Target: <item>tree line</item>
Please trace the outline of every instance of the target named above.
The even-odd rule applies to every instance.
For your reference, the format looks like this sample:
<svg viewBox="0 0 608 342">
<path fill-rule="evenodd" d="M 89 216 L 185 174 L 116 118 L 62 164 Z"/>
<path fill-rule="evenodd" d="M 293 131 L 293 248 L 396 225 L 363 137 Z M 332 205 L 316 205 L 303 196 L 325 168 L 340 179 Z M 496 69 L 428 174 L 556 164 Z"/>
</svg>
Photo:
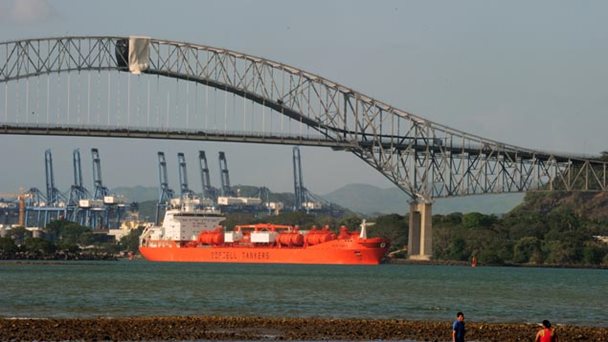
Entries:
<svg viewBox="0 0 608 342">
<path fill-rule="evenodd" d="M 521 265 L 608 266 L 608 242 L 601 237 L 608 237 L 608 213 L 604 203 L 608 203 L 608 196 L 604 194 L 558 193 L 527 193 L 523 203 L 510 212 L 502 216 L 473 213 L 457 213 L 433 216 L 433 259 L 442 260 L 471 261 L 474 256 L 480 263 L 498 265 L 512 264 Z M 394 215 L 391 219 L 393 226 L 398 224 L 407 227 L 407 216 Z M 408 236 L 404 236 L 406 245 Z M 593 202 L 599 202 L 594 207 Z"/>
<path fill-rule="evenodd" d="M 67 260 L 84 259 L 113 259 L 128 252 L 136 252 L 138 245 L 138 239 L 143 228 L 133 230 L 126 236 L 117 242 L 111 236 L 97 233 L 90 228 L 65 220 L 57 220 L 49 223 L 38 238 L 33 233 L 23 227 L 16 227 L 6 231 L 6 235 L 0 238 L 0 259 L 63 259 Z"/>
</svg>

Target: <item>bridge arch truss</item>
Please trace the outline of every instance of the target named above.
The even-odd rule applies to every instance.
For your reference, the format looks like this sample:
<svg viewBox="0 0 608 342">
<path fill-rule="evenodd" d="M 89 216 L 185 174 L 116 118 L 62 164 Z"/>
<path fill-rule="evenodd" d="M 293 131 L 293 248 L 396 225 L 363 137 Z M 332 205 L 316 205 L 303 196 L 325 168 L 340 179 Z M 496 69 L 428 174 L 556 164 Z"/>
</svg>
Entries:
<svg viewBox="0 0 608 342">
<path fill-rule="evenodd" d="M 340 84 L 292 66 L 229 50 L 188 43 L 146 38 L 132 39 L 125 37 L 61 37 L 24 40 L 0 43 L 0 84 L 4 84 L 4 106 L 0 107 L 0 134 L 64 135 L 228 141 L 324 146 L 351 152 L 380 172 L 414 199 L 429 202 L 434 198 L 492 193 L 519 192 L 532 190 L 607 191 L 606 162 L 597 157 L 578 156 L 539 151 L 503 143 L 451 128 L 399 109 Z M 185 81 L 186 89 L 192 84 L 239 97 L 245 113 L 249 102 L 263 109 L 260 117 L 243 115 L 241 131 L 230 131 L 227 118 L 223 130 L 201 124 L 206 112 L 188 108 L 188 96 L 185 101 L 187 114 L 180 125 L 150 124 L 150 107 L 165 105 L 150 104 L 150 82 L 138 107 L 147 107 L 148 114 L 117 118 L 111 115 L 110 101 L 114 87 L 109 75 L 116 70 L 122 77 L 129 74 L 129 48 L 136 41 L 143 42 L 147 53 L 143 62 L 142 75 Z M 88 82 L 89 86 L 84 97 L 93 98 L 91 92 L 104 93 L 107 97 L 107 120 L 91 121 L 91 101 L 83 108 L 70 98 L 70 92 Z M 49 75 L 55 75 L 52 82 L 63 82 L 68 94 L 57 110 L 68 114 L 48 114 L 54 100 Z M 46 103 L 46 119 L 32 119 L 30 115 L 36 114 L 30 97 L 42 98 Z M 46 76 L 46 96 L 30 94 L 30 83 L 43 83 Z M 96 83 L 107 74 L 107 90 L 91 91 L 91 82 Z M 277 118 L 290 127 L 288 134 L 277 129 Z M 70 75 L 88 73 L 87 78 L 76 77 L 79 84 L 70 84 Z M 275 123 L 259 124 L 260 119 L 275 117 Z M 167 124 L 172 115 L 167 103 Z M 224 112 L 232 108 L 225 99 Z M 13 100 L 13 93 L 26 99 Z M 127 112 L 133 105 L 127 102 Z"/>
</svg>

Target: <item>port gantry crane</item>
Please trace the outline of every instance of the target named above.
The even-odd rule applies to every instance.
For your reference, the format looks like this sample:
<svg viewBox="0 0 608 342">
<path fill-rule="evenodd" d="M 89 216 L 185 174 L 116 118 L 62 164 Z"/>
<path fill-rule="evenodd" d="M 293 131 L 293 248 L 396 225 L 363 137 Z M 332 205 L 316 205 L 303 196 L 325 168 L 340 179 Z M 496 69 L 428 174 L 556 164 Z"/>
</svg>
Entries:
<svg viewBox="0 0 608 342">
<path fill-rule="evenodd" d="M 52 155 L 51 150 L 47 149 L 45 152 L 45 164 L 46 186 L 46 197 L 49 205 L 53 204 L 58 202 L 60 193 L 55 186 L 54 181 L 54 177 Z"/>
<path fill-rule="evenodd" d="M 180 184 L 180 197 L 182 201 L 186 198 L 192 199 L 196 196 L 194 192 L 190 189 L 188 185 L 187 174 L 187 166 L 185 157 L 184 153 L 180 152 L 177 154 L 178 160 L 178 168 Z"/>
<path fill-rule="evenodd" d="M 94 189 L 95 189 L 94 194 L 94 199 L 103 200 L 105 196 L 109 196 L 110 192 L 108 188 L 103 185 L 101 169 L 101 162 L 98 149 L 93 147 L 91 150 L 92 157 Z"/>
<path fill-rule="evenodd" d="M 52 220 L 63 218 L 67 217 L 66 197 L 55 187 L 53 167 L 52 154 L 50 148 L 45 151 L 45 173 L 46 195 L 36 188 L 31 188 L 28 192 L 30 195 L 27 202 L 25 218 L 24 222 L 25 226 L 35 226 L 44 227 Z M 34 214 L 33 222 L 30 214 Z"/>
<path fill-rule="evenodd" d="M 226 157 L 224 152 L 220 150 L 219 155 L 219 161 L 221 181 L 221 187 L 220 192 L 221 196 L 234 196 L 234 193 L 231 188 L 227 163 Z"/>
<path fill-rule="evenodd" d="M 169 186 L 167 171 L 166 161 L 164 152 L 158 152 L 159 168 L 159 172 L 160 190 L 159 199 L 157 204 L 156 215 L 155 220 L 156 224 L 160 224 L 160 219 L 161 211 L 165 211 L 170 201 L 174 196 L 174 192 Z"/>
<path fill-rule="evenodd" d="M 303 180 L 301 164 L 300 153 L 299 149 L 296 145 L 293 149 L 293 160 L 294 182 L 294 211 L 298 211 L 303 209 L 303 204 L 305 201 L 305 189 L 303 185 Z"/>
<path fill-rule="evenodd" d="M 83 184 L 83 178 L 82 173 L 80 151 L 78 148 L 73 151 L 73 165 L 74 181 L 72 187 L 71 185 L 68 201 L 68 219 L 81 225 L 85 226 L 90 225 L 90 213 L 88 205 L 91 196 L 88 190 Z"/>
<path fill-rule="evenodd" d="M 26 193 L 30 195 L 26 197 L 25 215 L 24 222 L 24 227 L 38 226 L 42 223 L 43 217 L 41 207 L 46 207 L 47 200 L 45 194 L 41 190 L 36 187 L 31 187 Z"/>
<path fill-rule="evenodd" d="M 90 223 L 93 228 L 99 228 L 108 226 L 109 216 L 108 208 L 103 205 L 104 197 L 110 195 L 109 189 L 103 185 L 101 169 L 101 161 L 97 147 L 91 149 L 92 163 L 92 169 L 94 193 L 91 204 L 88 209 L 91 215 L 91 221 Z"/>
<path fill-rule="evenodd" d="M 221 183 L 220 196 L 217 197 L 217 204 L 221 207 L 223 211 L 247 211 L 254 212 L 259 210 L 261 205 L 261 199 L 258 197 L 253 197 L 241 196 L 240 190 L 234 191 L 231 186 L 229 176 L 229 174 L 226 157 L 224 152 L 220 151 L 219 154 L 219 163 L 221 175 Z"/>
<path fill-rule="evenodd" d="M 119 226 L 121 217 L 125 207 L 124 201 L 117 196 L 111 193 L 107 187 L 103 185 L 100 154 L 97 148 L 92 148 L 91 150 L 93 166 L 93 180 L 95 189 L 93 198 L 96 202 L 89 210 L 101 218 L 102 221 L 94 222 L 93 228 L 101 227 L 102 228 L 116 228 Z"/>
<path fill-rule="evenodd" d="M 218 201 L 217 200 L 217 193 L 216 189 L 211 186 L 210 179 L 210 175 L 206 156 L 205 151 L 199 151 L 199 162 L 201 175 L 202 191 L 202 199 L 214 202 Z"/>
<path fill-rule="evenodd" d="M 53 163 L 51 150 L 47 149 L 45 152 L 45 168 L 46 176 L 47 198 L 47 210 L 45 210 L 44 227 L 53 219 L 65 218 L 67 216 L 66 199 L 65 195 L 60 192 L 55 186 Z"/>
<path fill-rule="evenodd" d="M 323 205 L 331 207 L 331 204 L 325 200 L 316 196 L 306 189 L 303 183 L 303 177 L 299 147 L 295 146 L 293 149 L 293 158 L 294 180 L 294 211 L 306 210 L 307 213 L 311 210 L 317 210 L 322 209 Z"/>
<path fill-rule="evenodd" d="M 55 184 L 52 154 L 50 149 L 45 150 L 45 170 L 46 194 L 34 186 L 24 193 L 25 209 L 23 223 L 26 227 L 36 226 L 45 227 L 50 221 L 58 219 L 66 219 L 91 228 L 107 227 L 117 227 L 125 207 L 122 199 L 110 193 L 107 187 L 103 186 L 99 153 L 98 149 L 92 148 L 93 168 L 93 177 L 95 189 L 92 199 L 89 190 L 84 186 L 79 148 L 73 151 L 73 172 L 74 180 L 68 192 L 64 194 L 56 188 Z"/>
</svg>

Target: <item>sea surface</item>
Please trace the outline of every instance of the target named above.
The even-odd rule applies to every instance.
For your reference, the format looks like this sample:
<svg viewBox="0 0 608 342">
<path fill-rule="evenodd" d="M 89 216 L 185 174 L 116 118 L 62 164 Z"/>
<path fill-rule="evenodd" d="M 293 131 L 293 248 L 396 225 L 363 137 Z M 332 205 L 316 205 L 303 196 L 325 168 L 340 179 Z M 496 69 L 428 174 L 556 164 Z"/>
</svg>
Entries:
<svg viewBox="0 0 608 342">
<path fill-rule="evenodd" d="M 549 318 L 553 323 L 608 327 L 608 270 L 510 267 L 478 267 L 427 265 L 332 266 L 159 263 L 140 261 L 93 262 L 87 261 L 55 262 L 10 262 L 0 262 L 0 317 L 23 318 L 44 318 L 211 315 L 393 319 L 453 321 L 456 311 L 463 311 L 468 322 L 538 322 Z"/>
</svg>

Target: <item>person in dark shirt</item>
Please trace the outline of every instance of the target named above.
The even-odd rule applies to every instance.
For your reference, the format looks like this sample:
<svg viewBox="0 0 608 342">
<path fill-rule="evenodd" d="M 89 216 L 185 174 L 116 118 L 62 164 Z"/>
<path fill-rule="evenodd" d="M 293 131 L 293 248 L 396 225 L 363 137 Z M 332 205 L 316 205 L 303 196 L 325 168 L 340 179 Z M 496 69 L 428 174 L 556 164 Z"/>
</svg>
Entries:
<svg viewBox="0 0 608 342">
<path fill-rule="evenodd" d="M 464 314 L 462 312 L 458 312 L 456 315 L 457 319 L 453 322 L 452 341 L 454 342 L 464 342 L 465 330 Z"/>
</svg>

